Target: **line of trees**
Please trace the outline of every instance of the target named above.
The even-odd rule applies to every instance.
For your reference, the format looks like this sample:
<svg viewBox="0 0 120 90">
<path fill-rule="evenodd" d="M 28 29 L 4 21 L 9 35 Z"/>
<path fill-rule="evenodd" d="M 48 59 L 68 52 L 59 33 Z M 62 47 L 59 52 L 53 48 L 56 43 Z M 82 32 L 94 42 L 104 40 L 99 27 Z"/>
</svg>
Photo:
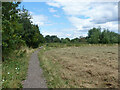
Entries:
<svg viewBox="0 0 120 90">
<path fill-rule="evenodd" d="M 38 47 L 40 43 L 44 43 L 45 41 L 44 37 L 43 36 L 40 32 L 38 25 L 36 25 L 32 24 L 31 19 L 30 21 L 31 17 L 28 11 L 29 10 L 27 10 L 23 8 L 22 9 L 21 11 L 18 7 L 20 4 L 20 2 L 3 2 L 2 5 L 2 49 L 3 57 L 5 57 L 9 55 L 9 53 L 17 49 L 19 50 L 21 47 L 27 45 L 29 47 L 36 48 Z"/>
<path fill-rule="evenodd" d="M 93 28 L 88 31 L 88 35 L 89 36 L 85 37 L 80 36 L 79 38 L 75 38 L 70 40 L 69 38 L 64 38 L 66 39 L 62 38 L 61 39 L 56 36 L 52 35 L 54 36 L 47 35 L 45 38 L 46 42 L 49 43 L 57 43 L 55 42 L 60 43 L 84 43 L 97 44 L 101 43 L 102 44 L 107 44 L 120 43 L 120 35 L 119 34 L 108 30 L 109 29 L 104 29 L 102 32 L 100 27 L 97 28 Z"/>
<path fill-rule="evenodd" d="M 107 44 L 120 43 L 120 35 L 119 34 L 108 30 L 109 29 L 104 29 L 102 32 L 100 27 L 98 28 L 94 28 L 89 30 L 88 34 L 87 41 L 92 44 L 99 44 L 97 43 Z"/>
</svg>

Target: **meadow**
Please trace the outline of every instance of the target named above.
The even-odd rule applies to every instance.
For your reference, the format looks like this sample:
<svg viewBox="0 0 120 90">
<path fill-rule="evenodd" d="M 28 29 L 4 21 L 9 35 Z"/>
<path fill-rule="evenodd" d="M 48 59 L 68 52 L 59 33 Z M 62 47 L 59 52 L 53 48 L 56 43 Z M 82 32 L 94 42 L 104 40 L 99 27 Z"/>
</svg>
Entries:
<svg viewBox="0 0 120 90">
<path fill-rule="evenodd" d="M 45 46 L 44 47 L 39 53 L 40 65 L 43 68 L 45 79 L 46 77 L 48 88 L 117 88 L 118 86 L 118 45 L 102 45 L 98 44 L 98 45 L 85 44 L 77 45 L 77 47 L 75 46 L 69 46 L 71 47 L 66 46 L 64 47 L 60 45 L 50 44 L 49 46 L 49 44 Z"/>
<path fill-rule="evenodd" d="M 24 47 L 19 51 L 20 50 L 16 50 L 10 54 L 11 55 L 7 58 L 6 59 L 2 64 L 2 81 L 1 79 L 2 88 L 21 88 L 23 87 L 22 83 L 24 79 L 25 81 L 27 74 L 28 66 L 29 58 L 32 52 L 36 50 L 35 49 Z"/>
</svg>

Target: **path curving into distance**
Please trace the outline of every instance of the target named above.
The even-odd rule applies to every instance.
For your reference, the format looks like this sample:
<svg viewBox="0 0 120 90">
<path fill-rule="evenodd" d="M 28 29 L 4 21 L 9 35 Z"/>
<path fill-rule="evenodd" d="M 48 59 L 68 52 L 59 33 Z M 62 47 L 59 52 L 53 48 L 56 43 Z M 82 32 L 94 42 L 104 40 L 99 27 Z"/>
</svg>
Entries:
<svg viewBox="0 0 120 90">
<path fill-rule="evenodd" d="M 30 58 L 28 70 L 27 77 L 25 81 L 23 83 L 23 88 L 47 88 L 46 81 L 43 76 L 43 73 L 41 68 L 40 67 L 38 56 L 38 52 L 40 51 L 40 48 L 42 48 L 41 46 L 38 50 L 33 53 L 32 54 Z"/>
</svg>

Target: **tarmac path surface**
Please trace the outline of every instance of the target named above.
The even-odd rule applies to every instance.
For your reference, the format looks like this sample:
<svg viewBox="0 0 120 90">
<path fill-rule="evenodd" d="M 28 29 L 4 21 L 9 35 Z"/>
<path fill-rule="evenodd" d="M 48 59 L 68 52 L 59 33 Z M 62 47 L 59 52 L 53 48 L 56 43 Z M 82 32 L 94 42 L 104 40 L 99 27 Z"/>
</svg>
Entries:
<svg viewBox="0 0 120 90">
<path fill-rule="evenodd" d="M 42 68 L 41 70 L 40 65 L 38 57 L 38 53 L 40 50 L 40 48 L 42 48 L 41 46 L 38 50 L 33 53 L 32 54 L 30 58 L 28 70 L 27 77 L 25 81 L 23 83 L 23 88 L 47 88 L 46 81 L 43 75 Z"/>
</svg>

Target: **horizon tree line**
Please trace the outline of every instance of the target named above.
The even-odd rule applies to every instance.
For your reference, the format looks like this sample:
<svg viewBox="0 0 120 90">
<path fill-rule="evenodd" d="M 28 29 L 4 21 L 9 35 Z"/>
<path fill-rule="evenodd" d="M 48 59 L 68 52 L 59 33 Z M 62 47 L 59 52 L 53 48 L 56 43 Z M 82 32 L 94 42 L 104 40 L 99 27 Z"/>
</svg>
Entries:
<svg viewBox="0 0 120 90">
<path fill-rule="evenodd" d="M 105 29 L 102 31 L 100 27 L 96 28 L 95 27 L 91 29 L 88 31 L 88 36 L 85 37 L 81 36 L 78 38 L 71 39 L 67 37 L 68 38 L 59 38 L 55 35 L 49 36 L 51 35 L 46 35 L 45 38 L 46 43 L 83 43 L 98 44 L 107 44 L 120 43 L 120 34 L 107 30 L 109 29 Z"/>
</svg>

